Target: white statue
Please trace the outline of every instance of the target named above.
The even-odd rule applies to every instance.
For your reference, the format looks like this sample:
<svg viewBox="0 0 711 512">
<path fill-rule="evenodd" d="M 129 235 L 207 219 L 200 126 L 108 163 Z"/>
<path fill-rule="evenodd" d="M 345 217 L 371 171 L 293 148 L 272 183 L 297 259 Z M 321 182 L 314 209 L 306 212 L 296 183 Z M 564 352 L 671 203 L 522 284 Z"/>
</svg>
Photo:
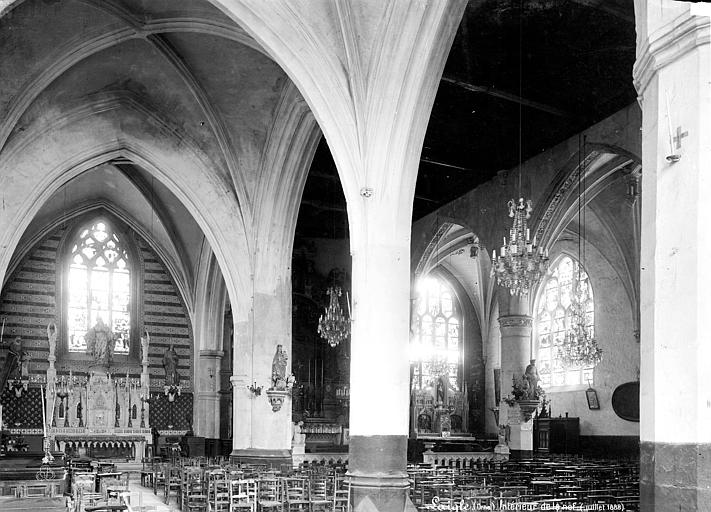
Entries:
<svg viewBox="0 0 711 512">
<path fill-rule="evenodd" d="M 56 349 L 57 337 L 58 331 L 55 323 L 49 323 L 47 327 L 47 333 L 49 345 L 49 358 L 52 359 L 52 358 L 56 359 Z"/>
<path fill-rule="evenodd" d="M 150 336 L 147 330 L 144 329 L 144 333 L 145 335 L 140 338 L 141 342 L 142 354 L 142 361 L 148 361 L 148 352 L 150 341 Z"/>
</svg>

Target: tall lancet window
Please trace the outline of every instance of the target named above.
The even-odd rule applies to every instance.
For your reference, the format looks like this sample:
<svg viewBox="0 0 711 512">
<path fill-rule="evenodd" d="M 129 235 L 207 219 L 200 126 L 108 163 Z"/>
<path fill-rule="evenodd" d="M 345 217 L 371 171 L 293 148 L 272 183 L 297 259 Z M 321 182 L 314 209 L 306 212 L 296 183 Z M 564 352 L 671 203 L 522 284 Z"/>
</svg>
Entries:
<svg viewBox="0 0 711 512">
<path fill-rule="evenodd" d="M 593 380 L 593 367 L 567 367 L 561 355 L 561 348 L 565 339 L 575 325 L 576 319 L 574 302 L 576 289 L 582 306 L 578 311 L 585 311 L 585 325 L 594 336 L 594 308 L 593 291 L 587 274 L 577 261 L 568 256 L 563 256 L 549 271 L 543 289 L 538 298 L 536 310 L 536 332 L 538 347 L 536 364 L 538 368 L 542 386 L 548 388 L 564 386 L 586 385 Z"/>
<path fill-rule="evenodd" d="M 86 352 L 85 335 L 89 328 L 95 325 L 99 317 L 110 326 L 117 339 L 114 354 L 128 354 L 130 346 L 130 324 L 131 270 L 127 251 L 122 246 L 119 236 L 107 221 L 101 219 L 81 228 L 74 240 L 70 242 L 71 250 L 69 257 L 68 280 L 68 347 L 70 352 Z"/>
<path fill-rule="evenodd" d="M 461 332 L 462 320 L 461 309 L 451 288 L 444 280 L 433 277 L 426 277 L 418 281 L 415 309 L 412 313 L 412 333 L 410 362 L 412 367 L 412 385 L 415 390 L 434 385 L 440 375 L 448 376 L 450 384 L 456 390 L 460 390 L 461 342 Z"/>
</svg>

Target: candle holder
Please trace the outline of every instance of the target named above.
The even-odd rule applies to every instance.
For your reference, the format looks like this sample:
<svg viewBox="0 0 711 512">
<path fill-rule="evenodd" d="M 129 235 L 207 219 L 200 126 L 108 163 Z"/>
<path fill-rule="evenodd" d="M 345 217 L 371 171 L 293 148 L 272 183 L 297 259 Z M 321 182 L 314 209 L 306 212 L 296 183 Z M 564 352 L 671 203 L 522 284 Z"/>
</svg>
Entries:
<svg viewBox="0 0 711 512">
<path fill-rule="evenodd" d="M 57 379 L 54 392 L 60 400 L 60 410 L 63 414 L 64 422 L 63 427 L 69 427 L 69 409 L 68 399 L 73 393 L 75 380 L 70 372 L 69 377 L 65 376 L 62 376 Z M 56 417 L 53 416 L 53 420 L 52 427 L 56 426 Z"/>
<path fill-rule="evenodd" d="M 256 397 L 260 396 L 263 388 L 263 386 L 257 386 L 256 381 L 251 385 L 247 386 L 247 389 Z"/>
<path fill-rule="evenodd" d="M 145 428 L 145 404 L 150 404 L 151 402 L 150 393 L 147 389 L 145 394 L 142 392 L 140 396 L 141 404 L 141 411 L 140 428 Z"/>
<path fill-rule="evenodd" d="M 164 393 L 168 398 L 168 402 L 173 402 L 176 396 L 181 396 L 181 389 L 180 385 L 164 385 Z"/>
<path fill-rule="evenodd" d="M 8 385 L 8 389 L 13 390 L 16 398 L 21 398 L 23 392 L 28 390 L 29 384 L 29 379 L 12 379 L 7 381 Z"/>
</svg>

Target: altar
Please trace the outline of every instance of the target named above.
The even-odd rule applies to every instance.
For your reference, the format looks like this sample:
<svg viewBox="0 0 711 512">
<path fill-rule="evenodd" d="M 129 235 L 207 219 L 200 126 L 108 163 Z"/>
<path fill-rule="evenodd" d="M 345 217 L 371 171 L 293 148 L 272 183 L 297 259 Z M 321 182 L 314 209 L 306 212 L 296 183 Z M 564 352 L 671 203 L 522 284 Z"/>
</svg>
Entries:
<svg viewBox="0 0 711 512">
<path fill-rule="evenodd" d="M 410 429 L 411 437 L 416 438 L 424 436 L 434 436 L 447 438 L 454 436 L 468 433 L 468 396 L 466 384 L 462 390 L 457 390 L 452 387 L 447 377 L 441 376 L 435 381 L 434 385 L 412 390 L 410 416 L 411 424 Z"/>
<path fill-rule="evenodd" d="M 52 447 L 68 455 L 95 458 L 124 458 L 140 462 L 146 451 L 146 446 L 151 443 L 152 437 L 146 409 L 145 397 L 149 393 L 140 387 L 140 381 L 129 377 L 115 378 L 109 373 L 93 372 L 87 381 L 60 378 L 55 381 L 55 389 L 49 388 L 47 397 L 59 397 L 59 408 L 54 404 L 47 404 L 54 409 L 50 413 L 52 425 L 47 432 Z"/>
<path fill-rule="evenodd" d="M 106 339 L 88 345 L 90 350 L 100 353 L 88 367 L 88 376 L 59 375 L 55 367 L 54 349 L 56 342 L 56 331 L 47 328 L 50 346 L 49 364 L 46 377 L 46 442 L 48 447 L 74 457 L 126 459 L 140 463 L 153 439 L 149 420 L 150 384 L 148 365 L 148 352 L 149 336 L 141 337 L 142 355 L 140 378 L 133 377 L 127 372 L 125 376 L 113 375 L 110 370 L 112 350 L 105 348 L 111 344 L 111 333 L 104 332 Z"/>
</svg>

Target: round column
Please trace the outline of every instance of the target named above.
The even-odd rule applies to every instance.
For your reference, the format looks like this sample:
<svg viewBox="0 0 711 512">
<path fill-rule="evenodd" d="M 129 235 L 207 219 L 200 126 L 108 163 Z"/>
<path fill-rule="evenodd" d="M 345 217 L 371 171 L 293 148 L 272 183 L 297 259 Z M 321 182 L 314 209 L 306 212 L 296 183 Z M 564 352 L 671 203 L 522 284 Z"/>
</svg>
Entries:
<svg viewBox="0 0 711 512">
<path fill-rule="evenodd" d="M 409 264 L 409 244 L 398 247 L 370 243 L 366 248 L 353 249 L 353 318 L 351 352 L 351 383 L 349 469 L 354 510 L 406 510 L 408 482 L 406 473 L 409 407 L 409 364 L 408 360 L 410 287 Z"/>
<path fill-rule="evenodd" d="M 219 386 L 218 382 L 223 352 L 219 350 L 201 350 L 199 354 L 197 384 L 197 416 L 195 424 L 196 436 L 214 439 L 219 437 L 220 403 Z"/>
<path fill-rule="evenodd" d="M 502 396 L 511 395 L 514 376 L 521 378 L 531 358 L 531 347 L 532 317 L 524 314 L 512 314 L 498 317 L 501 333 L 501 392 Z M 509 448 L 512 457 L 526 457 L 532 455 L 533 447 L 533 439 L 532 420 L 524 421 L 517 406 L 509 407 L 502 400 L 499 420 L 501 425 L 508 425 L 510 432 Z"/>
</svg>

